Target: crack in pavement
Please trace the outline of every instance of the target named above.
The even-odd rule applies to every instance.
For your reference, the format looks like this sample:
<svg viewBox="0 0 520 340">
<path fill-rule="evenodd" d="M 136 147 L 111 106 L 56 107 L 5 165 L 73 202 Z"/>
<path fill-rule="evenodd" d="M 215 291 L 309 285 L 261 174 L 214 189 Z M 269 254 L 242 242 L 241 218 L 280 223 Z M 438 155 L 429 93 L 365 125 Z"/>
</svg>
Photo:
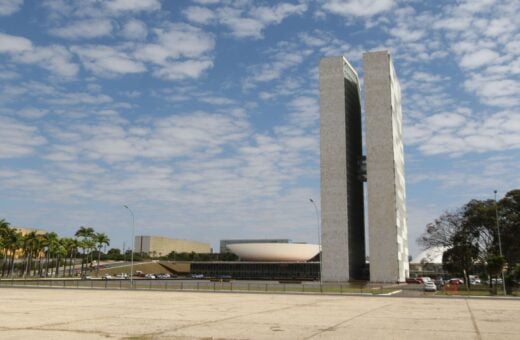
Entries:
<svg viewBox="0 0 520 340">
<path fill-rule="evenodd" d="M 394 303 L 389 303 L 369 310 L 362 313 L 356 315 L 346 320 L 340 322 L 334 325 L 324 329 L 320 331 L 305 338 L 303 339 L 310 339 L 315 337 L 326 332 L 336 330 L 334 329 L 353 320 L 368 314 L 372 312 L 389 306 L 393 304 Z"/>
<path fill-rule="evenodd" d="M 312 301 L 314 302 L 295 305 L 288 306 L 280 308 L 276 308 L 255 312 L 244 314 L 237 315 L 224 318 L 216 319 L 208 321 L 199 322 L 187 325 L 179 326 L 168 330 L 157 332 L 145 334 L 141 335 L 144 336 L 152 337 L 159 336 L 167 332 L 175 332 L 179 330 L 186 329 L 191 327 L 202 326 L 216 323 L 224 321 L 227 321 L 240 318 L 254 315 L 258 315 L 286 310 L 303 307 L 316 305 L 325 301 Z"/>
<path fill-rule="evenodd" d="M 474 315 L 469 305 L 469 302 L 467 298 L 466 300 L 465 300 L 468 311 L 470 315 L 471 320 L 477 336 L 477 339 L 481 340 L 482 339 L 481 334 L 479 329 Z"/>
</svg>

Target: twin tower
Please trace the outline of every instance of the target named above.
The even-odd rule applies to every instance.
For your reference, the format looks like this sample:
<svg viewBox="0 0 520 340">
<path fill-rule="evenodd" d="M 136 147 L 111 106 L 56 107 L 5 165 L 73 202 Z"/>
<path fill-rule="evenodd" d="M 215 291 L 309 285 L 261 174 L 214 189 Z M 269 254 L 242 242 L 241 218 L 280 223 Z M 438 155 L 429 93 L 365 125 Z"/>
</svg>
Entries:
<svg viewBox="0 0 520 340">
<path fill-rule="evenodd" d="M 408 256 L 402 128 L 401 98 L 400 87 L 389 51 L 368 52 L 363 55 L 366 141 L 366 156 L 363 155 L 361 101 L 359 79 L 355 70 L 344 57 L 331 57 L 322 59 L 319 66 L 320 86 L 321 213 L 322 225 L 322 280 L 326 282 L 346 281 L 366 278 L 366 255 L 369 259 L 370 282 L 404 282 L 408 274 Z M 365 213 L 364 182 L 367 182 L 368 252 L 365 246 Z"/>
</svg>

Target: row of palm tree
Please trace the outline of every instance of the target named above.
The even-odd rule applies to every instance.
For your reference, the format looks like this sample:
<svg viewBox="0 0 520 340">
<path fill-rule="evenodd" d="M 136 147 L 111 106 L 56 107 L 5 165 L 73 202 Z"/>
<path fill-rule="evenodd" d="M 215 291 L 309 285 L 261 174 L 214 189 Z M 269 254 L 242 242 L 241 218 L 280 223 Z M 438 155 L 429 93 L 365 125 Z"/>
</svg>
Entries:
<svg viewBox="0 0 520 340">
<path fill-rule="evenodd" d="M 55 232 L 43 233 L 38 233 L 34 231 L 24 234 L 17 229 L 12 227 L 5 219 L 0 219 L 0 241 L 1 277 L 7 277 L 19 276 L 24 277 L 36 276 L 40 277 L 55 276 L 72 276 L 77 274 L 76 266 L 78 257 L 81 257 L 81 265 L 80 274 L 83 275 L 92 270 L 94 251 L 97 250 L 97 274 L 98 274 L 101 249 L 110 244 L 110 240 L 105 233 L 96 233 L 92 227 L 80 227 L 73 238 L 65 237 L 59 237 Z M 82 249 L 82 254 L 77 250 Z"/>
</svg>

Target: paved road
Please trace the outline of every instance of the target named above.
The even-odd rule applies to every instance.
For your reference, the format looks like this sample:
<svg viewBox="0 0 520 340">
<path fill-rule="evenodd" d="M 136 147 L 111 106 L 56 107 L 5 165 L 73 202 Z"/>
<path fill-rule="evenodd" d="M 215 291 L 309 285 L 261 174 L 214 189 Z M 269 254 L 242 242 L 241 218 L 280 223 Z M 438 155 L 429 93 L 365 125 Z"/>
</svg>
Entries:
<svg viewBox="0 0 520 340">
<path fill-rule="evenodd" d="M 75 289 L 42 289 L 0 288 L 0 339 L 36 338 L 41 339 L 86 339 L 135 337 L 146 339 L 205 339 L 209 338 L 230 339 L 447 339 L 517 339 L 520 332 L 520 300 L 479 299 L 438 299 L 387 297 L 247 294 L 183 292 L 79 290 Z"/>
</svg>

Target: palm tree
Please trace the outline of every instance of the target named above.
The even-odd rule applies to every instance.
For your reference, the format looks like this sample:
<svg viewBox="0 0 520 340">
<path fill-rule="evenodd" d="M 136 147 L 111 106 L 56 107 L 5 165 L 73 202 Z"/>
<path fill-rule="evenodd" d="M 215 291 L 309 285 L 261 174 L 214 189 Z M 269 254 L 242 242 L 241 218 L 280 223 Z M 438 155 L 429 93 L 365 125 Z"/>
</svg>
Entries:
<svg viewBox="0 0 520 340">
<path fill-rule="evenodd" d="M 60 245 L 59 240 L 59 238 L 57 234 L 53 232 L 46 234 L 46 240 L 47 252 L 46 261 L 45 272 L 45 276 L 47 276 L 49 272 L 49 265 L 53 260 L 54 256 L 56 253 L 57 249 Z"/>
<path fill-rule="evenodd" d="M 58 239 L 54 249 L 54 253 L 56 256 L 55 277 L 59 277 L 59 269 L 62 257 L 66 258 L 67 254 L 67 250 L 62 243 L 60 239 Z M 63 273 L 66 272 L 64 268 Z M 66 262 L 65 260 L 64 263 Z"/>
<path fill-rule="evenodd" d="M 23 272 L 22 273 L 24 277 L 28 274 L 30 274 L 30 272 L 32 265 L 32 260 L 35 249 L 37 246 L 38 240 L 38 236 L 36 232 L 32 231 L 24 236 L 23 239 L 23 250 L 25 257 L 25 268 L 21 267 L 23 268 Z"/>
<path fill-rule="evenodd" d="M 7 275 L 14 275 L 14 260 L 16 255 L 16 251 L 22 247 L 23 235 L 15 229 L 9 229 L 5 239 L 6 241 L 6 247 L 10 257 L 7 270 Z"/>
<path fill-rule="evenodd" d="M 69 271 L 68 275 L 71 276 L 75 270 L 75 268 L 77 260 L 78 248 L 80 248 L 80 244 L 81 242 L 77 239 L 73 238 L 69 238 L 67 244 L 67 248 L 69 252 Z"/>
<path fill-rule="evenodd" d="M 3 277 L 6 269 L 6 265 L 8 260 L 8 246 L 9 244 L 8 237 L 10 230 L 11 230 L 10 225 L 5 219 L 0 219 L 0 248 L 2 251 L 2 277 Z"/>
<path fill-rule="evenodd" d="M 95 232 L 93 228 L 84 226 L 81 226 L 77 231 L 75 234 L 76 237 L 81 237 L 83 242 L 82 241 L 83 257 L 81 265 L 81 275 L 83 275 L 84 271 L 84 261 L 86 258 L 86 250 L 88 245 L 86 241 L 92 238 L 95 234 Z M 86 260 L 85 262 L 85 268 L 86 266 Z"/>
<path fill-rule="evenodd" d="M 97 265 L 96 275 L 97 277 L 99 273 L 100 261 L 101 248 L 105 245 L 108 246 L 110 245 L 110 240 L 106 234 L 104 233 L 97 233 L 94 238 L 95 241 L 97 245 L 98 251 L 98 258 Z"/>
</svg>

